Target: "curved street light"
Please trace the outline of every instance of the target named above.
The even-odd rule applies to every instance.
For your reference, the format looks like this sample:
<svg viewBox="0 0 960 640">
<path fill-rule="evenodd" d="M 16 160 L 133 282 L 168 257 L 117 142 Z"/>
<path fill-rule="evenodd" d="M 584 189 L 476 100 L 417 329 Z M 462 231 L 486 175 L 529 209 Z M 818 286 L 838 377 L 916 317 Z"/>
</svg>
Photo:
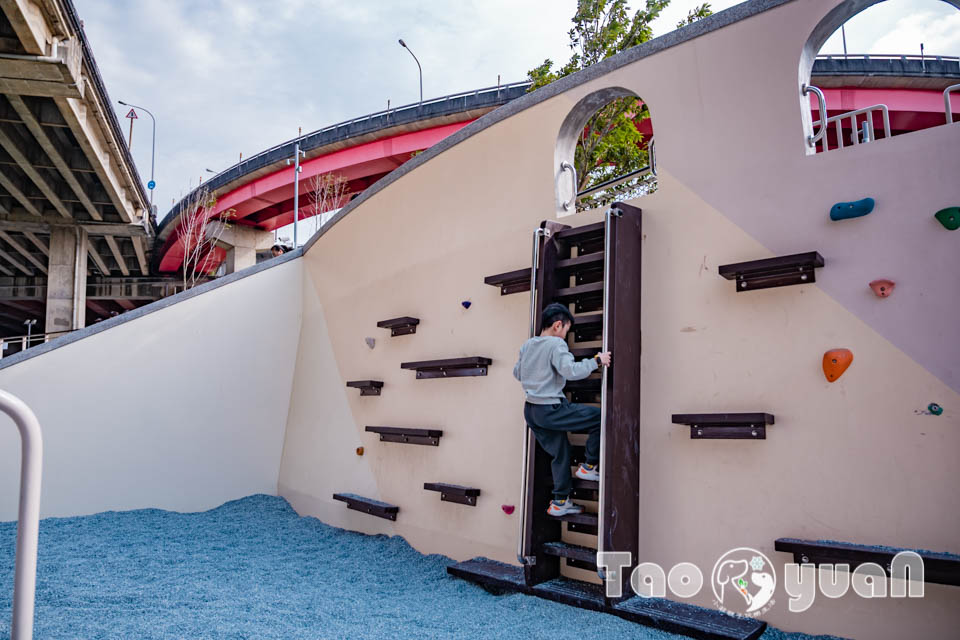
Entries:
<svg viewBox="0 0 960 640">
<path fill-rule="evenodd" d="M 399 39 L 398 41 L 400 45 L 406 49 L 413 57 L 418 66 L 419 74 L 420 96 L 420 100 L 419 104 L 422 104 L 423 95 L 422 84 L 422 68 L 417 58 L 409 48 L 406 44 L 403 39 Z"/>
<path fill-rule="evenodd" d="M 152 123 L 152 141 L 151 164 L 151 170 L 150 183 L 155 186 L 154 176 L 155 156 L 155 147 L 156 121 L 154 115 L 147 109 L 143 107 L 127 103 L 121 100 L 118 103 L 125 106 L 129 106 L 133 108 L 140 109 L 147 113 L 151 117 Z M 150 187 L 150 200 L 151 216 L 152 214 L 153 204 L 154 188 Z"/>
</svg>

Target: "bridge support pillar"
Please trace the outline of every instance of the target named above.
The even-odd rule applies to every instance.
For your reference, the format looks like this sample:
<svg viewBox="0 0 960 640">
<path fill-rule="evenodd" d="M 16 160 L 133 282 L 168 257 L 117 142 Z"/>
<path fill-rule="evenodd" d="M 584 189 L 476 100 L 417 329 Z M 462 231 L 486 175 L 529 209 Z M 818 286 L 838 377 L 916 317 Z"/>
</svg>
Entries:
<svg viewBox="0 0 960 640">
<path fill-rule="evenodd" d="M 225 269 L 228 274 L 256 264 L 256 254 L 258 250 L 263 250 L 272 246 L 274 242 L 273 232 L 233 225 L 225 230 L 216 241 L 218 245 L 226 250 Z"/>
<path fill-rule="evenodd" d="M 49 333 L 53 332 L 74 330 L 85 327 L 86 303 L 88 232 L 79 226 L 50 226 L 50 234 L 45 321 L 45 332 Z"/>
</svg>

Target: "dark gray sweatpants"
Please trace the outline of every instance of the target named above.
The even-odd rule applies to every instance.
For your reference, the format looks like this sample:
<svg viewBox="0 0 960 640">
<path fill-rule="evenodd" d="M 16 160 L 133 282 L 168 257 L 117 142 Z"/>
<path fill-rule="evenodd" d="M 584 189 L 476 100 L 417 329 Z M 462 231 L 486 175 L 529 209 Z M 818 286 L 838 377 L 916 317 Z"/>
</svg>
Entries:
<svg viewBox="0 0 960 640">
<path fill-rule="evenodd" d="M 571 403 L 564 398 L 556 404 L 544 405 L 525 403 L 524 410 L 525 421 L 534 434 L 538 443 L 553 458 L 551 468 L 554 486 L 553 491 L 555 498 L 560 499 L 566 498 L 572 489 L 571 466 L 571 446 L 568 439 L 567 433 L 589 433 L 585 448 L 586 463 L 593 465 L 599 463 L 601 411 L 599 407 Z"/>
</svg>

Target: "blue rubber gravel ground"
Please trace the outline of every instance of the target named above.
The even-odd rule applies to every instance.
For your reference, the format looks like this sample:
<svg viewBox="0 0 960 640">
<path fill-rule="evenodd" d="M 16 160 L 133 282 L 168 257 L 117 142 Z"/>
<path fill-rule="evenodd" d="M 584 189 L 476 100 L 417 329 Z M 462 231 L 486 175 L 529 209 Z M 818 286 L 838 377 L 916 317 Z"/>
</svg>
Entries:
<svg viewBox="0 0 960 640">
<path fill-rule="evenodd" d="M 254 495 L 203 513 L 184 514 L 152 509 L 41 521 L 35 639 L 70 639 L 209 638 L 214 639 L 439 638 L 562 638 L 670 640 L 681 637 L 653 630 L 608 615 L 581 610 L 520 594 L 496 596 L 444 572 L 450 558 L 418 554 L 401 537 L 367 536 L 328 526 L 313 518 L 299 517 L 283 498 Z M 9 638 L 16 523 L 0 523 L 0 638 Z M 762 640 L 800 640 L 812 637 L 770 629 Z"/>
</svg>

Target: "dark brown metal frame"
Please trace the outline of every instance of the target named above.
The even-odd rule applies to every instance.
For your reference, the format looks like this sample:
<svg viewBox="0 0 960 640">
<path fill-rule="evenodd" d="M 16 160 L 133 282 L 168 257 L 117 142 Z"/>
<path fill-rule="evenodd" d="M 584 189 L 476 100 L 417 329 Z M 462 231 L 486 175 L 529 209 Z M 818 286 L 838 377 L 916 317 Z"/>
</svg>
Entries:
<svg viewBox="0 0 960 640">
<path fill-rule="evenodd" d="M 403 335 L 415 334 L 420 320 L 414 317 L 399 317 L 377 322 L 378 328 L 386 328 L 391 330 L 391 337 Z"/>
<path fill-rule="evenodd" d="M 442 430 L 436 430 L 398 427 L 376 426 L 366 426 L 365 431 L 379 434 L 381 441 L 409 444 L 413 444 L 434 446 L 438 446 L 440 437 L 442 436 Z"/>
<path fill-rule="evenodd" d="M 402 369 L 415 370 L 417 379 L 446 378 L 476 376 L 486 376 L 488 367 L 492 363 L 492 359 L 478 356 L 469 357 L 426 361 L 408 362 L 400 364 Z"/>
<path fill-rule="evenodd" d="M 359 380 L 355 381 L 350 381 L 346 382 L 346 387 L 360 389 L 360 396 L 379 396 L 384 383 L 382 381 L 372 380 Z"/>
<path fill-rule="evenodd" d="M 443 483 L 424 483 L 424 490 L 441 492 L 441 501 L 453 502 L 470 506 L 476 506 L 478 496 L 480 495 L 480 489 L 475 488 Z"/>
</svg>

